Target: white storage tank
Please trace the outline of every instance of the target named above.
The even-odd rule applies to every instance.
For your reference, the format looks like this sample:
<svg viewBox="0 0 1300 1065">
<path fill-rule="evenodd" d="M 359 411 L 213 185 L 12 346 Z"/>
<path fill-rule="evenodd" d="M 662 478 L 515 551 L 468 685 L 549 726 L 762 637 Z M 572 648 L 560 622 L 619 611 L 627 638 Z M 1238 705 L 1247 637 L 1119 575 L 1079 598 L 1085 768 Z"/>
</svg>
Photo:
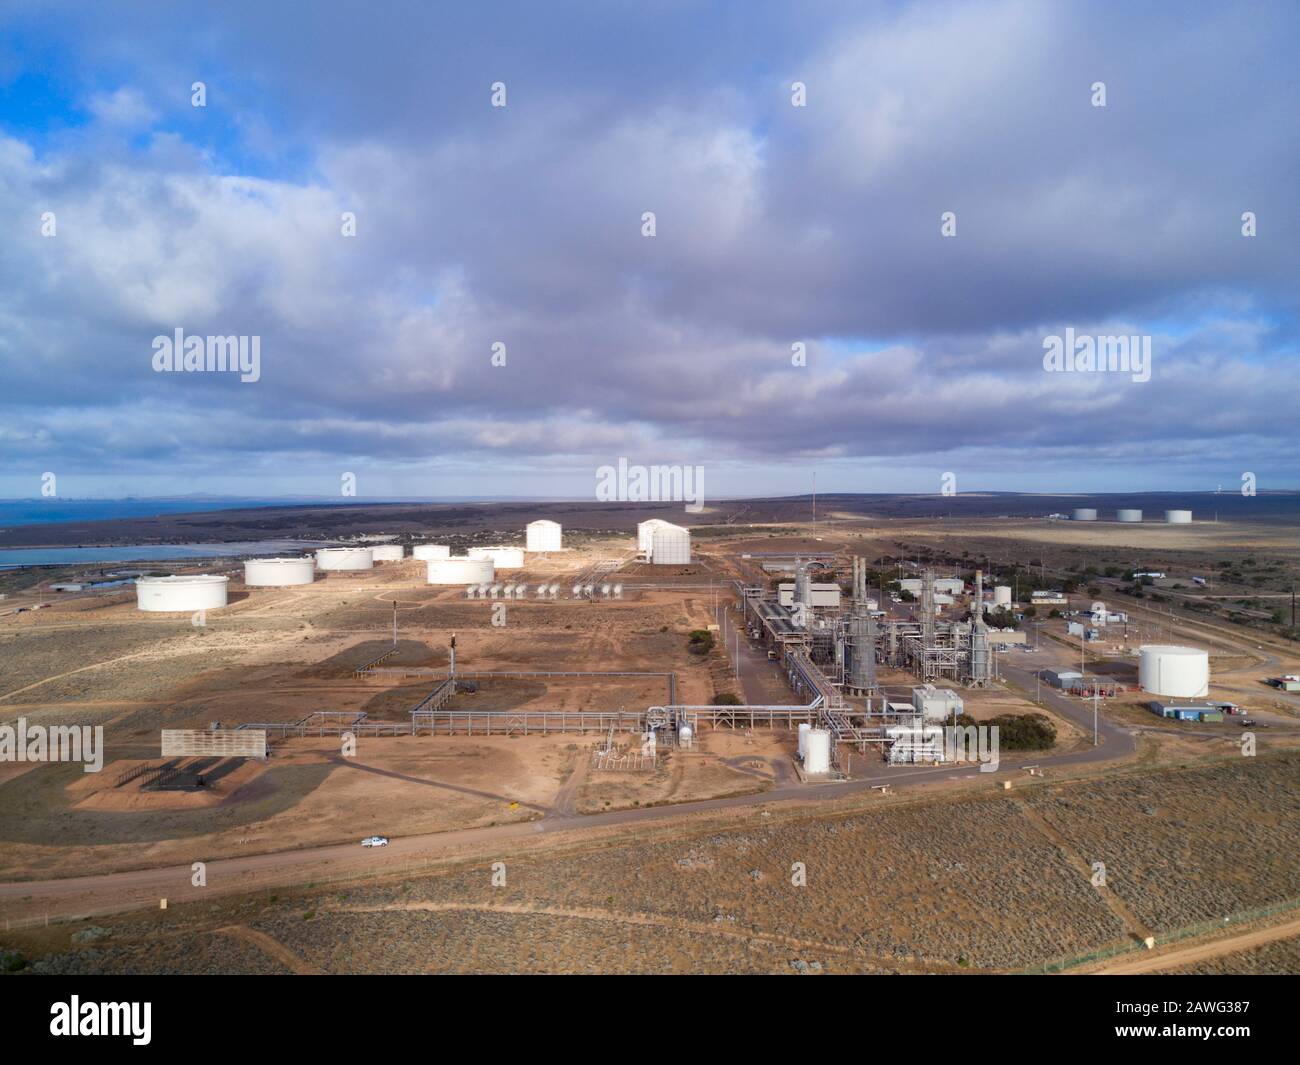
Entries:
<svg viewBox="0 0 1300 1065">
<path fill-rule="evenodd" d="M 1140 523 L 1143 519 L 1143 511 L 1139 509 L 1121 509 L 1117 511 L 1117 521 L 1124 523 Z"/>
<path fill-rule="evenodd" d="M 798 724 L 797 749 L 798 756 L 802 761 L 806 752 L 806 745 L 807 733 L 811 730 L 812 726 L 810 723 L 804 722 Z"/>
<path fill-rule="evenodd" d="M 1186 698 L 1200 698 L 1207 696 L 1209 675 L 1208 654 L 1205 650 L 1175 645 L 1144 645 L 1139 650 L 1139 685 L 1144 692 L 1157 695 Z"/>
<path fill-rule="evenodd" d="M 804 756 L 803 763 L 805 772 L 812 774 L 824 774 L 830 772 L 830 731 L 823 729 L 809 729 L 806 735 Z"/>
<path fill-rule="evenodd" d="M 480 548 L 471 548 L 466 554 L 471 559 L 492 561 L 497 571 L 522 568 L 524 564 L 524 552 L 522 548 L 505 546 L 493 546 Z"/>
<path fill-rule="evenodd" d="M 661 523 L 652 529 L 647 561 L 657 565 L 682 565 L 691 563 L 690 533 L 688 529 L 665 522 Z"/>
<path fill-rule="evenodd" d="M 315 555 L 317 568 L 322 571 L 360 571 L 373 569 L 373 557 L 370 547 L 349 547 L 347 548 L 331 548 L 318 550 Z"/>
<path fill-rule="evenodd" d="M 451 549 L 449 545 L 433 544 L 421 544 L 413 547 L 412 557 L 421 560 L 429 560 L 446 559 L 451 557 Z"/>
<path fill-rule="evenodd" d="M 558 551 L 562 549 L 562 528 L 559 523 L 551 520 L 541 519 L 529 523 L 526 527 L 526 542 L 525 549 L 529 552 L 541 552 Z"/>
<path fill-rule="evenodd" d="M 993 601 L 993 605 L 995 609 L 1002 608 L 1010 609 L 1012 604 L 1012 589 L 1008 586 L 997 586 L 994 588 Z"/>
<path fill-rule="evenodd" d="M 1192 522 L 1192 511 L 1179 509 L 1178 510 L 1165 510 L 1165 522 L 1171 524 L 1188 524 Z"/>
<path fill-rule="evenodd" d="M 1073 511 L 1072 516 L 1072 520 L 1079 521 L 1096 521 L 1098 517 L 1096 508 L 1078 508 Z"/>
<path fill-rule="evenodd" d="M 315 562 L 312 557 L 292 558 L 275 558 L 253 559 L 245 561 L 245 585 L 251 587 L 266 587 L 304 585 L 313 583 L 315 578 Z"/>
<path fill-rule="evenodd" d="M 493 561 L 486 559 L 475 559 L 463 557 L 429 560 L 427 564 L 427 584 L 439 585 L 481 584 L 491 582 L 495 575 Z"/>
<path fill-rule="evenodd" d="M 399 561 L 404 559 L 405 555 L 404 547 L 398 543 L 393 545 L 376 545 L 371 548 L 373 562 Z"/>
<path fill-rule="evenodd" d="M 137 604 L 139 610 L 153 612 L 189 612 L 224 608 L 227 604 L 229 577 L 217 575 L 200 574 L 153 577 L 141 577 L 136 579 Z"/>
<path fill-rule="evenodd" d="M 637 524 L 638 551 L 646 552 L 650 550 L 653 532 L 657 526 L 668 524 L 661 519 L 651 519 Z"/>
<path fill-rule="evenodd" d="M 688 749 L 692 747 L 693 737 L 693 731 L 690 725 L 683 722 L 679 727 L 678 734 L 678 742 L 680 747 L 684 749 Z"/>
</svg>

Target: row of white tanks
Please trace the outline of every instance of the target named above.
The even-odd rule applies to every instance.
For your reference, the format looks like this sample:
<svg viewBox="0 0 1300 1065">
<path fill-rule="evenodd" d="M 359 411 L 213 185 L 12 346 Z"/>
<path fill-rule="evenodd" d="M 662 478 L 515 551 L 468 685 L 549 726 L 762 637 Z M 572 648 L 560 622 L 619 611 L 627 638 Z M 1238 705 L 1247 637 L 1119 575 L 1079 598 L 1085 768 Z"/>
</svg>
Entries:
<svg viewBox="0 0 1300 1065">
<path fill-rule="evenodd" d="M 1182 509 L 1164 510 L 1164 521 L 1168 524 L 1190 524 L 1193 519 L 1191 510 Z M 1143 519 L 1143 513 L 1142 509 L 1124 508 L 1116 510 L 1116 521 L 1123 523 L 1141 523 Z M 1098 511 L 1094 508 L 1075 508 L 1072 513 L 1072 521 L 1098 521 Z"/>
<path fill-rule="evenodd" d="M 562 526 L 552 520 L 537 520 L 526 526 L 526 548 L 503 546 L 471 548 L 465 557 L 453 557 L 449 545 L 421 544 L 413 547 L 411 558 L 427 562 L 427 583 L 435 585 L 481 584 L 493 581 L 497 570 L 519 569 L 524 566 L 524 552 L 562 551 Z M 402 561 L 406 556 L 401 544 L 320 548 L 312 556 L 251 559 L 244 562 L 246 587 L 291 587 L 314 583 L 316 572 L 359 572 L 372 569 L 376 562 Z M 218 609 L 227 606 L 229 577 L 207 574 L 143 577 L 136 580 L 137 607 L 144 612 L 189 612 Z"/>
</svg>

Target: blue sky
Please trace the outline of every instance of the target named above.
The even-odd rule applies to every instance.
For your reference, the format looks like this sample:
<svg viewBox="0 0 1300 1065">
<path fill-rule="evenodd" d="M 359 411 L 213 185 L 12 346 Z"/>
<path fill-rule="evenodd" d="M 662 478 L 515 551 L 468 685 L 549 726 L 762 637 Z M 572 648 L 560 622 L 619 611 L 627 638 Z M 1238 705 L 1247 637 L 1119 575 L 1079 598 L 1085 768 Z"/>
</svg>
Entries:
<svg viewBox="0 0 1300 1065">
<path fill-rule="evenodd" d="M 34 497 L 51 471 L 64 497 L 187 493 L 330 496 L 352 472 L 362 496 L 567 495 L 594 493 L 596 467 L 618 462 L 704 466 L 707 495 L 774 494 L 821 491 L 935 491 L 947 471 L 962 490 L 1076 491 L 1209 489 L 1254 471 L 1261 489 L 1300 487 L 1300 421 L 1291 414 L 1297 351 L 1300 107 L 1294 56 L 1300 12 L 1293 4 L 899 3 L 425 4 L 315 3 L 309 17 L 281 5 L 19 3 L 0 14 L 0 497 Z M 1079 334 L 1151 336 L 1152 379 L 1044 372 L 1043 339 L 1071 327 Z M 259 336 L 261 377 L 153 371 L 151 342 L 179 328 L 192 335 Z M 190 106 L 193 82 L 205 82 L 207 106 Z M 791 106 L 793 82 L 806 85 L 807 106 Z M 506 107 L 491 106 L 493 83 L 506 84 Z M 1106 107 L 1093 107 L 1093 83 L 1106 83 Z M 642 236 L 643 212 L 655 212 L 656 236 Z M 1245 211 L 1256 215 L 1257 236 L 1241 235 Z M 956 236 L 940 234 L 947 211 L 956 213 Z M 343 212 L 356 216 L 356 236 L 342 235 Z"/>
</svg>

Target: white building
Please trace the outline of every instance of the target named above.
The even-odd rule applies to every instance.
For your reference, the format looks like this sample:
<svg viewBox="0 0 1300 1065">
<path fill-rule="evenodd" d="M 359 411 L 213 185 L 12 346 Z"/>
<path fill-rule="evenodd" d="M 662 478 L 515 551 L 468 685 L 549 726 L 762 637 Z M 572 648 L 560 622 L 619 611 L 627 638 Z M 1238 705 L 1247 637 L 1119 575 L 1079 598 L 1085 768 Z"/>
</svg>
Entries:
<svg viewBox="0 0 1300 1065">
<path fill-rule="evenodd" d="M 938 689 L 932 683 L 912 688 L 912 705 L 914 710 L 922 714 L 925 721 L 938 721 L 951 720 L 954 714 L 959 715 L 963 712 L 964 702 L 958 693 L 950 689 Z"/>
<path fill-rule="evenodd" d="M 813 583 L 809 586 L 811 601 L 808 605 L 814 607 L 838 608 L 841 600 L 841 587 L 836 583 Z M 795 586 L 794 582 L 783 582 L 778 587 L 778 601 L 781 606 L 789 607 L 793 605 Z"/>
</svg>

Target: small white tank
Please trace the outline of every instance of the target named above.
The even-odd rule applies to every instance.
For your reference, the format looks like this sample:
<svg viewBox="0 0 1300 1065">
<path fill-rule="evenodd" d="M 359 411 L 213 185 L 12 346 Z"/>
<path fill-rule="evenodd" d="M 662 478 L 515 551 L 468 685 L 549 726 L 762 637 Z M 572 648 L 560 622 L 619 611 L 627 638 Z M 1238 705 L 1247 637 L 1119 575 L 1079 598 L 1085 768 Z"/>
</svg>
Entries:
<svg viewBox="0 0 1300 1065">
<path fill-rule="evenodd" d="M 1072 520 L 1079 521 L 1097 521 L 1097 510 L 1094 508 L 1076 508 L 1072 513 Z"/>
<path fill-rule="evenodd" d="M 446 559 L 432 559 L 427 562 L 427 583 L 433 585 L 480 584 L 491 581 L 494 576 L 494 570 L 492 562 L 488 560 L 475 560 L 467 558 L 448 558 Z"/>
<path fill-rule="evenodd" d="M 425 561 L 447 559 L 451 557 L 451 549 L 449 545 L 433 544 L 421 544 L 413 547 L 412 554 L 413 558 Z"/>
<path fill-rule="evenodd" d="M 474 559 L 488 559 L 492 561 L 498 570 L 523 567 L 524 561 L 524 552 L 520 548 L 500 546 L 490 546 L 488 547 L 472 547 L 467 550 L 467 557 Z"/>
<path fill-rule="evenodd" d="M 1117 512 L 1117 521 L 1124 523 L 1141 523 L 1143 520 L 1143 511 L 1139 509 L 1119 509 Z"/>
<path fill-rule="evenodd" d="M 228 577 L 220 575 L 195 574 L 154 577 L 140 577 L 135 580 L 138 610 L 150 612 L 189 612 L 219 609 L 227 606 Z"/>
<path fill-rule="evenodd" d="M 1207 696 L 1209 676 L 1208 654 L 1205 650 L 1175 645 L 1145 645 L 1139 648 L 1139 685 L 1145 693 L 1182 698 L 1201 698 Z"/>
<path fill-rule="evenodd" d="M 562 549 L 562 529 L 560 524 L 551 520 L 542 519 L 529 523 L 526 527 L 526 550 L 530 552 L 537 552 L 558 551 Z"/>
<path fill-rule="evenodd" d="M 798 725 L 797 748 L 798 757 L 802 760 L 805 756 L 806 750 L 806 742 L 807 734 L 813 726 L 809 723 L 805 722 Z"/>
<path fill-rule="evenodd" d="M 1012 589 L 1008 586 L 995 586 L 994 591 L 993 604 L 995 608 L 1010 608 L 1012 604 Z"/>
<path fill-rule="evenodd" d="M 693 731 L 690 725 L 684 723 L 680 725 L 678 732 L 678 742 L 680 747 L 685 748 L 691 748 L 693 739 Z"/>
<path fill-rule="evenodd" d="M 328 548 L 318 550 L 315 554 L 317 568 L 322 571 L 360 571 L 373 569 L 373 556 L 370 548 L 353 547 L 345 548 Z"/>
<path fill-rule="evenodd" d="M 804 760 L 804 771 L 811 774 L 824 774 L 830 772 L 830 731 L 823 729 L 809 729 L 806 736 Z"/>
<path fill-rule="evenodd" d="M 315 560 L 309 556 L 302 558 L 274 558 L 250 559 L 245 562 L 245 578 L 244 582 L 247 587 L 267 587 L 305 585 L 313 583 L 315 576 Z"/>
<path fill-rule="evenodd" d="M 1175 509 L 1177 510 L 1166 510 L 1164 513 L 1166 523 L 1173 524 L 1188 524 L 1192 523 L 1193 517 L 1191 510 Z"/>
<path fill-rule="evenodd" d="M 373 561 L 378 562 L 400 561 L 404 559 L 405 555 L 404 547 L 399 544 L 384 544 L 371 547 Z"/>
</svg>

